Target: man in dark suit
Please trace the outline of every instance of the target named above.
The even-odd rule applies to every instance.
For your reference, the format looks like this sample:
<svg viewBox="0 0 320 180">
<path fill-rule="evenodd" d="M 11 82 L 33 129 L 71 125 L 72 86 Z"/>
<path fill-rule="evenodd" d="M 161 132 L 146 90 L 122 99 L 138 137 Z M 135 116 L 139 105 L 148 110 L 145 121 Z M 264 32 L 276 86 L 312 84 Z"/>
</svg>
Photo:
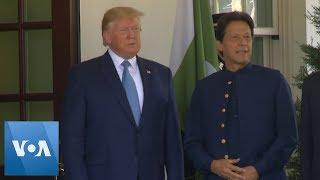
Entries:
<svg viewBox="0 0 320 180">
<path fill-rule="evenodd" d="M 108 51 L 101 56 L 75 66 L 70 73 L 69 83 L 66 91 L 61 125 L 62 137 L 62 151 L 65 167 L 65 180 L 163 180 L 166 174 L 168 180 L 183 180 L 183 164 L 182 147 L 178 122 L 176 114 L 175 101 L 172 84 L 172 75 L 168 68 L 155 62 L 138 57 L 137 54 L 140 49 L 140 18 L 143 14 L 134 8 L 126 7 L 115 7 L 105 12 L 102 24 L 102 33 L 104 45 L 109 47 Z"/>
<path fill-rule="evenodd" d="M 311 75 L 304 81 L 302 91 L 302 111 L 301 132 L 300 134 L 301 152 L 302 180 L 313 180 L 320 179 L 320 134 L 320 111 L 319 113 L 320 107 L 320 71 Z"/>
<path fill-rule="evenodd" d="M 196 167 L 203 172 L 206 180 L 234 179 L 241 180 L 287 180 L 284 167 L 296 145 L 296 139 L 295 113 L 290 89 L 286 81 L 279 71 L 255 65 L 250 64 L 254 23 L 248 14 L 241 12 L 231 12 L 221 17 L 218 22 L 217 31 L 218 49 L 223 59 L 224 69 L 213 74 L 198 82 L 192 98 L 191 106 L 187 118 L 185 130 L 185 151 Z"/>
</svg>

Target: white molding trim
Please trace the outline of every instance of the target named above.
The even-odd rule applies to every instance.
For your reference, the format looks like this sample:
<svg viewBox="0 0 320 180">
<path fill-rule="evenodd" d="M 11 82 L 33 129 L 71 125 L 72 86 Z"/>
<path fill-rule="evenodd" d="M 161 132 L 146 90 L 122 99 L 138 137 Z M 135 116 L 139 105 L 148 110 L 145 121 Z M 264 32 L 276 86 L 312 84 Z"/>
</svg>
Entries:
<svg viewBox="0 0 320 180">
<path fill-rule="evenodd" d="M 268 36 L 277 35 L 279 34 L 278 30 L 278 26 L 277 28 L 272 27 L 274 28 L 260 28 L 262 27 L 258 28 L 260 27 L 256 28 L 258 27 L 254 28 L 254 34 L 257 36 Z"/>
</svg>

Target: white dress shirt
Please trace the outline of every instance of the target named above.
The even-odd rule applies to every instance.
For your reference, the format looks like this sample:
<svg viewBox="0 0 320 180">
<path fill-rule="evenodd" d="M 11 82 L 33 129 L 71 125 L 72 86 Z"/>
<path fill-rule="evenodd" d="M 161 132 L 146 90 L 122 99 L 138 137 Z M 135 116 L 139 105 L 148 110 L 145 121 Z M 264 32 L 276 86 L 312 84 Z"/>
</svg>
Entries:
<svg viewBox="0 0 320 180">
<path fill-rule="evenodd" d="M 133 79 L 134 80 L 138 95 L 139 102 L 140 106 L 140 110 L 142 111 L 143 103 L 144 98 L 143 85 L 139 69 L 136 56 L 132 57 L 134 58 L 128 59 L 128 60 L 131 65 L 131 66 L 128 67 L 129 72 Z M 119 77 L 122 82 L 122 76 L 124 68 L 121 64 L 125 59 L 119 56 L 109 48 L 108 51 L 109 55 L 110 53 L 111 58 L 119 76 Z"/>
</svg>

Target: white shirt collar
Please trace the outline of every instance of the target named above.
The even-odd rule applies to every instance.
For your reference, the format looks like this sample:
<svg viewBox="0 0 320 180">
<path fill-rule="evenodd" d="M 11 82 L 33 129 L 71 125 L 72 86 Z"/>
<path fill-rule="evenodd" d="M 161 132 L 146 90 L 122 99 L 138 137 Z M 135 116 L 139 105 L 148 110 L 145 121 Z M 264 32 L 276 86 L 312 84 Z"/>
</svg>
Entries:
<svg viewBox="0 0 320 180">
<path fill-rule="evenodd" d="M 116 68 L 123 68 L 123 66 L 121 65 L 124 60 L 125 62 L 125 59 L 116 54 L 110 47 L 108 50 L 108 51 L 113 62 Z M 135 55 L 134 57 L 133 57 L 129 59 L 127 59 L 131 65 L 131 66 L 134 72 L 138 68 L 137 61 L 137 59 Z"/>
</svg>

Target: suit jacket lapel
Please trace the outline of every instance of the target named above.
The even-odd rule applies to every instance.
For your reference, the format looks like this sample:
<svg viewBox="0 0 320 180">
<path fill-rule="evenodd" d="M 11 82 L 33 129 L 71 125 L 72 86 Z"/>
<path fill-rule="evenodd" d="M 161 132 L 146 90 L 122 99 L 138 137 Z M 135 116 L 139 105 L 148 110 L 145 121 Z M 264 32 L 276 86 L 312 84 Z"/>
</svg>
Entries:
<svg viewBox="0 0 320 180">
<path fill-rule="evenodd" d="M 151 81 L 152 83 L 152 72 L 151 70 L 144 61 L 144 60 L 139 57 L 137 57 L 137 61 L 139 68 L 140 73 L 143 85 L 144 97 L 144 99 L 142 111 L 140 122 L 140 124 L 138 128 L 141 129 L 144 123 L 146 115 L 147 112 L 151 112 L 149 109 L 151 104 L 150 103 L 151 99 L 152 100 L 151 90 L 152 86 Z"/>
<path fill-rule="evenodd" d="M 133 114 L 132 114 L 129 103 L 126 96 L 125 91 L 123 87 L 120 79 L 117 72 L 112 60 L 108 52 L 106 52 L 102 57 L 101 62 L 100 60 L 101 65 L 100 68 L 102 73 L 106 80 L 109 85 L 109 87 L 113 89 L 113 91 L 112 91 L 115 95 L 116 99 L 117 98 L 120 105 L 124 111 L 126 115 L 128 120 L 135 126 L 137 126 L 134 120 Z"/>
</svg>

